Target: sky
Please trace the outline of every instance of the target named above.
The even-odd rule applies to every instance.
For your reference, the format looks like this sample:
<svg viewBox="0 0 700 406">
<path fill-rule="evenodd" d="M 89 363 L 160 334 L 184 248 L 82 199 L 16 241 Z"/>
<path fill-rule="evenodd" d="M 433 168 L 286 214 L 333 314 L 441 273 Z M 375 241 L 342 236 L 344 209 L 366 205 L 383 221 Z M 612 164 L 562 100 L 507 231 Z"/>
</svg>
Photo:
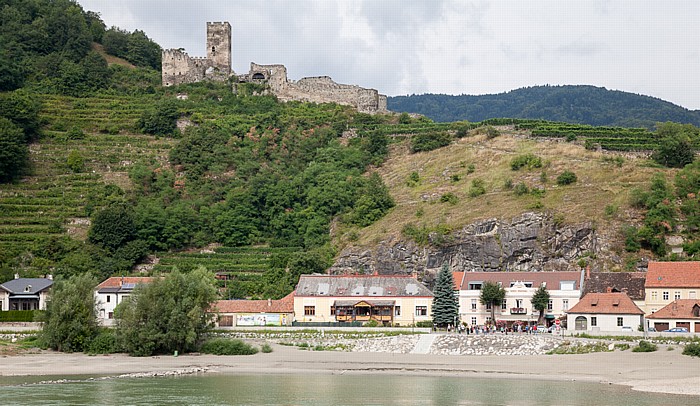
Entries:
<svg viewBox="0 0 700 406">
<path fill-rule="evenodd" d="M 77 0 L 85 9 L 99 13 L 106 24 L 131 31 L 140 29 L 164 48 L 183 48 L 192 56 L 205 56 L 206 21 L 228 21 L 232 26 L 232 67 L 236 73 L 248 73 L 250 62 L 286 65 L 289 78 L 295 80 L 308 76 L 330 76 L 337 82 L 374 88 L 389 96 L 430 93 L 479 95 L 504 92 L 522 87 L 542 85 L 591 85 L 656 97 L 693 110 L 700 108 L 700 1 L 690 0 L 304 0 Z"/>
</svg>

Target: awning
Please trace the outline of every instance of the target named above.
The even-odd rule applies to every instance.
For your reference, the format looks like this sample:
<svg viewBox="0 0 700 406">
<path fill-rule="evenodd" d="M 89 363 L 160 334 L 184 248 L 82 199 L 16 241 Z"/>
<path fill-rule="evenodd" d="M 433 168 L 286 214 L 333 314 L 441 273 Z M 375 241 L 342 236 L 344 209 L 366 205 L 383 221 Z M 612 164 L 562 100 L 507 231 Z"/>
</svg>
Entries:
<svg viewBox="0 0 700 406">
<path fill-rule="evenodd" d="M 545 314 L 545 319 L 554 319 L 556 318 L 555 315 L 551 314 L 547 314 L 546 316 Z"/>
<path fill-rule="evenodd" d="M 13 295 L 10 295 L 9 299 L 39 299 L 39 295 L 25 294 L 17 294 Z"/>
</svg>

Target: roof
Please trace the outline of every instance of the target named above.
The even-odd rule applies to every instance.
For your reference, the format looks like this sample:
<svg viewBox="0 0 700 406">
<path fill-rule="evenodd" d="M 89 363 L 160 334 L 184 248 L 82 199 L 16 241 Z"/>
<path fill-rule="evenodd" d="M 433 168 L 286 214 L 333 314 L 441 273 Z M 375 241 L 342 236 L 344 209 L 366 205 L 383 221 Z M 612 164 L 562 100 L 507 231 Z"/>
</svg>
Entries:
<svg viewBox="0 0 700 406">
<path fill-rule="evenodd" d="M 632 300 L 626 293 L 589 293 L 582 298 L 577 304 L 570 309 L 567 313 L 584 314 L 635 314 L 642 315 L 644 313 Z"/>
<path fill-rule="evenodd" d="M 597 293 L 619 292 L 626 293 L 633 300 L 644 300 L 645 296 L 644 286 L 645 286 L 646 272 L 591 272 L 590 277 L 585 280 L 582 294 Z"/>
<path fill-rule="evenodd" d="M 454 290 L 459 290 L 464 276 L 465 272 L 453 272 Z"/>
<path fill-rule="evenodd" d="M 151 277 L 110 277 L 98 285 L 95 289 L 100 293 L 113 293 L 133 290 L 137 285 L 150 283 L 157 278 Z"/>
<path fill-rule="evenodd" d="M 3 288 L 11 294 L 30 294 L 35 295 L 52 286 L 53 284 L 53 280 L 44 278 L 20 278 L 11 280 L 0 285 Z"/>
<path fill-rule="evenodd" d="M 549 290 L 558 290 L 560 282 L 565 281 L 574 281 L 574 290 L 579 290 L 581 273 L 577 271 L 572 272 L 567 272 L 465 272 L 460 290 L 468 290 L 469 283 L 476 282 L 483 282 L 487 281 L 496 282 L 500 282 L 502 286 L 509 287 L 512 282 L 532 282 L 532 287 L 540 287 L 544 282 Z"/>
<path fill-rule="evenodd" d="M 700 262 L 694 261 L 692 262 L 649 262 L 648 267 L 645 288 L 683 288 L 700 287 Z"/>
<path fill-rule="evenodd" d="M 213 307 L 215 312 L 220 313 L 293 313 L 293 305 L 294 291 L 283 298 L 278 300 L 219 300 L 214 303 Z"/>
<path fill-rule="evenodd" d="M 432 292 L 415 278 L 409 276 L 389 275 L 301 275 L 296 290 L 296 296 L 313 297 L 369 297 L 373 296 L 380 297 L 433 297 Z"/>
<path fill-rule="evenodd" d="M 696 299 L 678 299 L 669 304 L 650 315 L 646 318 L 655 319 L 700 319 L 700 300 Z M 698 310 L 693 311 L 696 305 Z"/>
</svg>

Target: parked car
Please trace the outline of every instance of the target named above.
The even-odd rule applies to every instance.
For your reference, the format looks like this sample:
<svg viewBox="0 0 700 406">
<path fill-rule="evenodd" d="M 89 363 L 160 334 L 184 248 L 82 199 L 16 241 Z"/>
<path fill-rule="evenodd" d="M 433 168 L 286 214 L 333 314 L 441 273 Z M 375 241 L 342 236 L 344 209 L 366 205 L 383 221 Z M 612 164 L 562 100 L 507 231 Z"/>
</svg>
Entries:
<svg viewBox="0 0 700 406">
<path fill-rule="evenodd" d="M 623 332 L 631 332 L 633 331 L 632 327 L 628 326 L 622 326 L 622 328 L 621 328 Z"/>
<path fill-rule="evenodd" d="M 680 333 L 687 333 L 689 332 L 687 328 L 681 327 L 675 327 L 677 328 L 673 328 L 665 330 L 662 332 Z"/>
<path fill-rule="evenodd" d="M 655 327 L 649 327 L 648 330 L 648 332 L 655 332 L 657 331 Z"/>
</svg>

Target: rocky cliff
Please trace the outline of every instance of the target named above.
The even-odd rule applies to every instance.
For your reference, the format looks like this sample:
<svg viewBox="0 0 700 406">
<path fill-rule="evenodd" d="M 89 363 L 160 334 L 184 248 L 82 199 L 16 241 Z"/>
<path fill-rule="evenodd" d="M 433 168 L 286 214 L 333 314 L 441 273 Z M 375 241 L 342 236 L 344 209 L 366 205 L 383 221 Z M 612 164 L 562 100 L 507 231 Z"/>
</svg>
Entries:
<svg viewBox="0 0 700 406">
<path fill-rule="evenodd" d="M 471 224 L 442 239 L 440 244 L 434 243 L 427 246 L 419 246 L 411 241 L 383 241 L 373 248 L 350 247 L 343 250 L 331 270 L 331 274 L 364 273 L 393 274 L 413 274 L 431 286 L 435 275 L 445 261 L 455 271 L 571 271 L 580 269 L 577 263 L 580 258 L 598 254 L 601 249 L 595 229 L 591 223 L 572 225 L 559 224 L 552 215 L 544 213 L 527 213 L 509 220 L 490 219 Z"/>
</svg>

